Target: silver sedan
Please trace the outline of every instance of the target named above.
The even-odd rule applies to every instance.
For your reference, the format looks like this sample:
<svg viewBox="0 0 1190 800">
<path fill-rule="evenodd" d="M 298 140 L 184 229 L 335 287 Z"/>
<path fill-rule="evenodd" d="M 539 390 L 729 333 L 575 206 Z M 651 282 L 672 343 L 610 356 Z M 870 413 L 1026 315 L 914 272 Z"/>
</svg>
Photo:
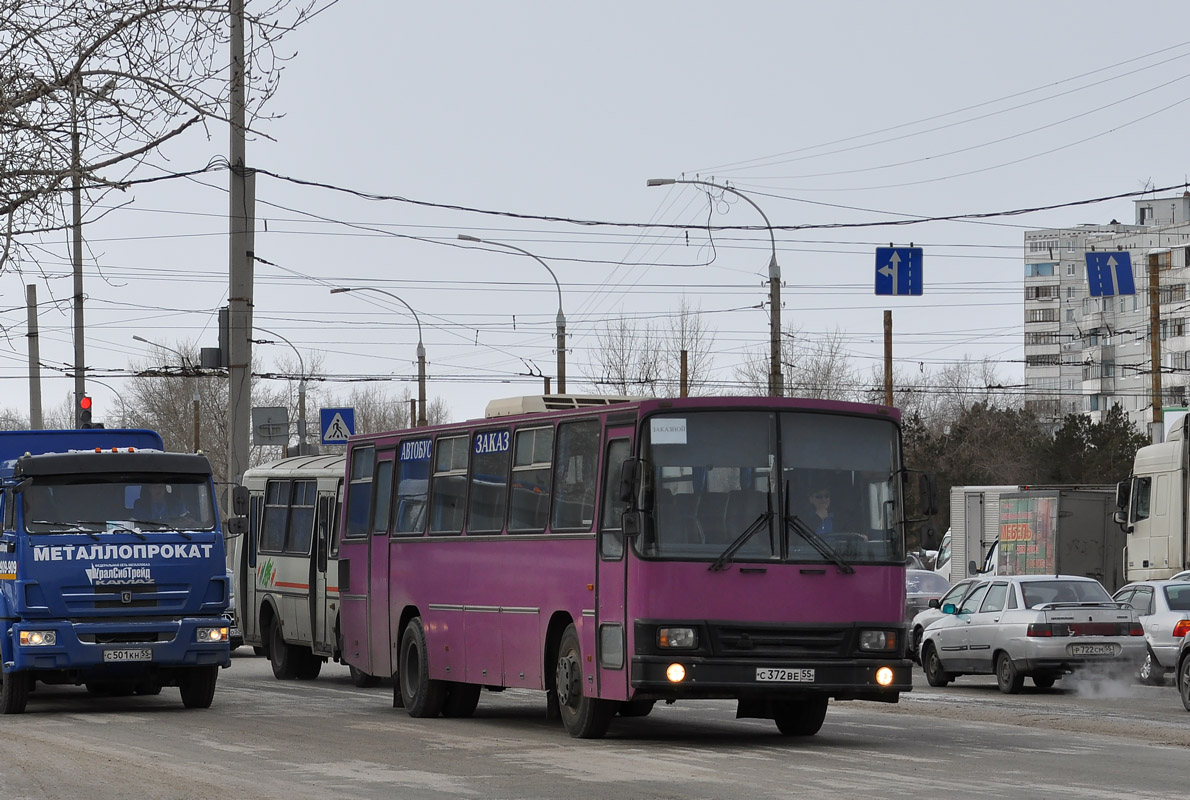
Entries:
<svg viewBox="0 0 1190 800">
<path fill-rule="evenodd" d="M 1134 609 L 1144 629 L 1148 651 L 1138 671 L 1141 682 L 1151 685 L 1163 685 L 1165 674 L 1175 668 L 1177 655 L 1183 639 L 1190 630 L 1190 580 L 1171 579 L 1144 581 L 1128 584 L 1115 593 L 1114 599 Z"/>
<path fill-rule="evenodd" d="M 942 609 L 944 616 L 924 630 L 921 651 L 922 665 L 930 686 L 944 686 L 961 674 L 995 674 L 1001 692 L 1018 693 L 1028 675 L 1039 688 L 1050 688 L 1059 677 L 1080 670 L 1107 671 L 1112 668 L 1139 666 L 1146 652 L 1144 631 L 1132 608 L 1116 603 L 1096 580 L 1075 576 L 1038 575 L 985 578 L 975 585 L 959 604 L 947 603 Z"/>
</svg>

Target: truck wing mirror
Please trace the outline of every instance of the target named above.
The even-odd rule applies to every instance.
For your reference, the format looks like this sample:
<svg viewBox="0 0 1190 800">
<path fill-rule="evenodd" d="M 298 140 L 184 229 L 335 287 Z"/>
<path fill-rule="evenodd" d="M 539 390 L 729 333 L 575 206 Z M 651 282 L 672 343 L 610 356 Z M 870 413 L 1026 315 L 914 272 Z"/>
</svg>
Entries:
<svg viewBox="0 0 1190 800">
<path fill-rule="evenodd" d="M 968 569 L 970 574 L 976 575 L 981 574 L 981 571 L 978 564 L 975 560 L 971 560 L 968 565 Z"/>
<path fill-rule="evenodd" d="M 249 501 L 249 492 L 246 486 L 238 485 L 232 488 L 231 496 L 232 502 L 232 513 L 239 516 L 243 516 L 248 513 Z"/>
<path fill-rule="evenodd" d="M 247 532 L 247 521 L 245 517 L 241 516 L 233 516 L 226 519 L 224 523 L 224 529 L 226 537 L 233 537 L 242 535 Z"/>
<path fill-rule="evenodd" d="M 1115 504 L 1118 509 L 1126 510 L 1129 503 L 1131 492 L 1131 480 L 1123 481 L 1116 484 L 1116 493 Z"/>
<path fill-rule="evenodd" d="M 1124 531 L 1129 533 L 1133 530 L 1133 526 L 1128 522 L 1126 510 L 1116 510 L 1113 515 L 1113 521 L 1119 525 Z"/>
<path fill-rule="evenodd" d="M 4 506 L 3 517 L 3 527 L 5 531 L 15 530 L 15 503 L 18 496 L 12 487 L 4 488 L 3 499 Z"/>
</svg>

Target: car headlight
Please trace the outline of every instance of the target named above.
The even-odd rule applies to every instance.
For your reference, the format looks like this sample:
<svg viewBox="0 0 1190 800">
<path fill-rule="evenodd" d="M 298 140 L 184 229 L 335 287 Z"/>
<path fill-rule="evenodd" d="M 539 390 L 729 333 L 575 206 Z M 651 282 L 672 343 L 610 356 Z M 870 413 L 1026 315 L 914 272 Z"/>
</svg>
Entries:
<svg viewBox="0 0 1190 800">
<path fill-rule="evenodd" d="M 201 627 L 197 628 L 196 635 L 197 641 L 201 643 L 220 642 L 226 642 L 229 638 L 229 628 L 224 626 L 218 627 Z"/>
<path fill-rule="evenodd" d="M 658 647 L 668 649 L 695 649 L 698 645 L 697 629 L 689 627 L 660 627 L 657 632 L 657 641 Z"/>
<path fill-rule="evenodd" d="M 20 645 L 25 646 L 51 646 L 56 644 L 56 632 L 52 631 L 26 631 L 22 630 L 20 633 Z"/>
<path fill-rule="evenodd" d="M 891 652 L 896 650 L 898 645 L 898 636 L 896 631 L 886 630 L 862 630 L 859 636 L 859 649 L 868 652 Z"/>
</svg>

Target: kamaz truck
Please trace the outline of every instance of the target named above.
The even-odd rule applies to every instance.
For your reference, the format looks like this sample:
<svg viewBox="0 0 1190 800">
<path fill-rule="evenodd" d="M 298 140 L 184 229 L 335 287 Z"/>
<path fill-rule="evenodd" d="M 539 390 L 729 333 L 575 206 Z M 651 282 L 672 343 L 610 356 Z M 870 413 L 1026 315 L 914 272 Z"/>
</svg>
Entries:
<svg viewBox="0 0 1190 800">
<path fill-rule="evenodd" d="M 0 714 L 23 713 L 35 683 L 82 685 L 93 694 L 159 694 L 165 686 L 177 686 L 186 708 L 210 707 L 220 669 L 230 666 L 228 607 L 230 588 L 225 566 L 225 548 L 209 461 L 203 454 L 164 453 L 160 435 L 148 430 L 89 429 L 85 430 L 0 432 L 0 514 L 3 520 L 0 553 Z"/>
</svg>

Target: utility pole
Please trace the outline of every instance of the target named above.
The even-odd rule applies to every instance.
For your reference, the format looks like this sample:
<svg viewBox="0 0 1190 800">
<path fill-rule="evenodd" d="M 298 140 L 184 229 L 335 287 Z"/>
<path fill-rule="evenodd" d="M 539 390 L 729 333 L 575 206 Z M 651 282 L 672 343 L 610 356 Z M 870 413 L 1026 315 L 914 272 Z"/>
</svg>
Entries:
<svg viewBox="0 0 1190 800">
<path fill-rule="evenodd" d="M 42 404 L 41 397 L 40 372 L 39 335 L 38 329 L 36 284 L 27 284 L 26 289 L 27 306 L 29 398 L 30 418 L 30 427 L 34 430 L 43 429 Z"/>
<path fill-rule="evenodd" d="M 893 406 L 892 332 L 892 310 L 884 310 L 884 387 L 885 405 L 889 407 Z"/>
<path fill-rule="evenodd" d="M 1160 366 L 1160 299 L 1158 265 L 1158 254 L 1148 254 L 1148 291 L 1150 318 L 1151 389 L 1152 393 L 1152 421 L 1150 427 L 1151 442 L 1155 444 L 1164 441 L 1162 385 Z"/>
<path fill-rule="evenodd" d="M 230 151 L 229 250 L 228 347 L 229 351 L 228 468 L 227 480 L 233 485 L 239 484 L 248 465 L 251 405 L 251 348 L 253 293 L 254 178 L 247 169 L 245 151 L 245 68 L 244 45 L 244 0 L 230 0 Z"/>
<path fill-rule="evenodd" d="M 74 373 L 75 403 L 75 427 L 82 425 L 79 417 L 81 399 L 86 395 L 85 374 L 82 255 L 81 168 L 80 137 L 78 126 L 78 97 L 81 87 L 81 76 L 75 75 L 72 80 L 70 89 L 71 107 L 71 138 L 72 230 L 73 304 Z"/>
</svg>

